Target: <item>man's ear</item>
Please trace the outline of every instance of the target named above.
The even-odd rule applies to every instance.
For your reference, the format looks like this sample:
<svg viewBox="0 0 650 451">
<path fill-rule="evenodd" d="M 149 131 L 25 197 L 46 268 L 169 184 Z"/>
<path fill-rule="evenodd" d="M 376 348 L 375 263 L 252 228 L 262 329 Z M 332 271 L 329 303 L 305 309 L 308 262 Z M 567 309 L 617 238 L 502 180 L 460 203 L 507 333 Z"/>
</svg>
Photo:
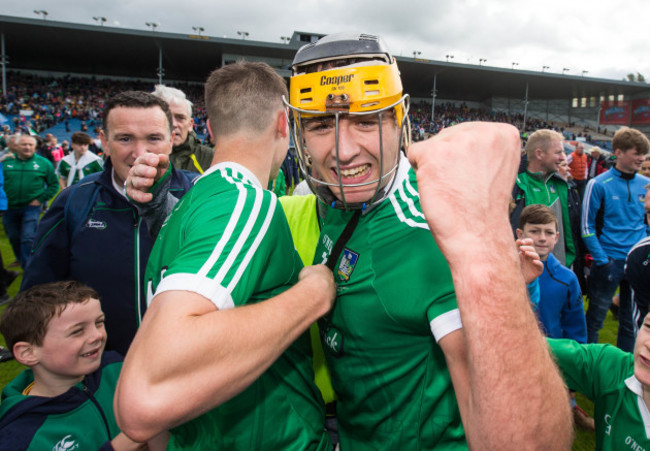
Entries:
<svg viewBox="0 0 650 451">
<path fill-rule="evenodd" d="M 518 228 L 516 230 L 516 234 L 518 239 L 522 239 L 523 237 L 523 230 Z"/>
<path fill-rule="evenodd" d="M 276 134 L 282 138 L 286 138 L 289 132 L 289 123 L 287 114 L 284 108 L 277 112 L 276 119 Z"/>
<path fill-rule="evenodd" d="M 110 150 L 108 144 L 108 139 L 103 129 L 100 129 L 99 133 L 102 149 L 104 153 L 108 156 L 110 156 Z"/>
<path fill-rule="evenodd" d="M 30 343 L 23 341 L 21 341 L 14 344 L 12 352 L 15 359 L 20 363 L 27 366 L 33 366 L 40 362 L 39 361 L 35 347 Z"/>
</svg>

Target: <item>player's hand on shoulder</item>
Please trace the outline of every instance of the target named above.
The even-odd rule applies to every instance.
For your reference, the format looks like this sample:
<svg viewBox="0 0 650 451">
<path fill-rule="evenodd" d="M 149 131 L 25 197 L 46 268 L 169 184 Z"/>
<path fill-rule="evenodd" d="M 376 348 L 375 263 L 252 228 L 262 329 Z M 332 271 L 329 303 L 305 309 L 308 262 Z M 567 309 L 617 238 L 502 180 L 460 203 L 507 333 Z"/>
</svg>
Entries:
<svg viewBox="0 0 650 451">
<path fill-rule="evenodd" d="M 163 154 L 145 153 L 137 158 L 130 170 L 125 183 L 126 187 L 126 193 L 130 199 L 140 203 L 150 202 L 152 199 L 152 194 L 148 192 L 152 186 L 162 177 L 169 167 L 169 157 Z"/>
<path fill-rule="evenodd" d="M 336 297 L 336 286 L 332 271 L 324 265 L 319 264 L 317 265 L 307 266 L 302 269 L 299 275 L 299 283 L 308 284 L 309 288 L 313 292 L 315 297 L 321 300 L 321 302 L 326 303 L 326 311 L 329 311 L 333 304 Z"/>
</svg>

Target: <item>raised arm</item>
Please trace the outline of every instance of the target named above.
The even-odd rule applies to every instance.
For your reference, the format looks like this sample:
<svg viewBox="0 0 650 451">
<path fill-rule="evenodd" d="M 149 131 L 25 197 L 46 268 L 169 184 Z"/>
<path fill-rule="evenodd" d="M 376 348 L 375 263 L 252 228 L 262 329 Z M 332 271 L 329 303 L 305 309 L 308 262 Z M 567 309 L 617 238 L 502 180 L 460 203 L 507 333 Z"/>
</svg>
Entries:
<svg viewBox="0 0 650 451">
<path fill-rule="evenodd" d="M 551 358 L 528 301 L 523 277 L 508 218 L 508 205 L 519 159 L 520 144 L 517 130 L 508 124 L 466 123 L 446 129 L 434 138 L 411 146 L 408 150 L 409 158 L 416 170 L 422 206 L 432 232 L 450 267 L 464 329 L 443 338 L 440 343 L 448 362 L 470 447 L 476 449 L 569 449 L 572 436 L 572 422 L 564 384 Z M 534 415 L 521 415 L 522 409 Z"/>
<path fill-rule="evenodd" d="M 298 283 L 288 290 L 264 302 L 219 311 L 211 301 L 195 293 L 184 291 L 168 291 L 155 296 L 125 360 L 115 396 L 115 409 L 118 425 L 128 436 L 137 441 L 146 441 L 159 432 L 186 422 L 230 399 L 248 386 L 268 368 L 292 342 L 316 320 L 330 309 L 335 296 L 335 286 L 331 272 L 322 265 L 303 268 Z"/>
</svg>

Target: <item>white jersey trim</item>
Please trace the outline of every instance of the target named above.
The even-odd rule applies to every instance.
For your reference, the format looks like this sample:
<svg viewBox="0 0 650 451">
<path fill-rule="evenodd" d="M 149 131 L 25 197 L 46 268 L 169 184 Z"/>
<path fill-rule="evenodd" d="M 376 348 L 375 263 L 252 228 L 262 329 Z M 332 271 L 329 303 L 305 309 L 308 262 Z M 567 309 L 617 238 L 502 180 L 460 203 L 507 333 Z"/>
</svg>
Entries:
<svg viewBox="0 0 650 451">
<path fill-rule="evenodd" d="M 460 329 L 463 327 L 459 309 L 457 308 L 438 316 L 430 322 L 430 329 L 436 341 L 437 342 L 450 333 Z"/>
<path fill-rule="evenodd" d="M 415 205 L 412 199 L 403 189 L 405 184 L 410 195 L 419 199 L 419 193 L 411 187 L 408 178 L 408 174 L 411 167 L 406 157 L 402 156 L 400 159 L 395 183 L 388 197 L 399 221 L 413 228 L 420 228 L 430 230 L 426 221 L 421 223 L 406 217 L 397 199 L 397 193 L 402 201 L 406 203 L 409 212 L 413 217 L 424 219 L 424 215 L 416 209 Z"/>
<path fill-rule="evenodd" d="M 194 184 L 195 184 L 201 179 L 206 177 L 212 173 L 224 169 L 231 169 L 236 172 L 239 172 L 247 181 L 251 182 L 253 186 L 264 189 L 261 183 L 255 175 L 250 170 L 243 166 L 237 163 L 233 162 L 223 162 L 212 166 L 206 171 L 201 175 L 195 179 Z"/>
<path fill-rule="evenodd" d="M 629 390 L 630 390 L 637 395 L 637 400 L 640 413 L 643 420 L 644 425 L 647 439 L 650 439 L 650 412 L 647 407 L 643 399 L 643 389 L 641 384 L 639 380 L 633 375 L 626 379 L 625 383 Z"/>
<path fill-rule="evenodd" d="M 196 293 L 208 299 L 220 310 L 234 308 L 234 303 L 229 291 L 220 285 L 214 280 L 196 274 L 182 273 L 171 275 L 162 279 L 156 290 L 155 295 L 159 294 L 166 291 L 188 291 Z"/>
</svg>

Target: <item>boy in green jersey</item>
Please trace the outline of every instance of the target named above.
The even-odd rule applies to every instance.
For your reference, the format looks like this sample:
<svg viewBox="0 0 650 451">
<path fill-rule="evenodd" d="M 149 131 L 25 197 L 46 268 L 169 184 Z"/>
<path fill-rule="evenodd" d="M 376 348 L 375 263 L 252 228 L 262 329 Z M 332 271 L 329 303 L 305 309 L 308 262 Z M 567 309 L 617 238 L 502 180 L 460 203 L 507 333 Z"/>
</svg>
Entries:
<svg viewBox="0 0 650 451">
<path fill-rule="evenodd" d="M 627 353 L 611 345 L 595 344 L 581 345 L 572 340 L 562 339 L 549 339 L 548 341 L 569 388 L 582 393 L 594 402 L 594 416 L 596 431 L 596 450 L 616 450 L 625 449 L 646 450 L 650 448 L 650 315 L 646 315 L 637 336 L 633 354 Z"/>
<path fill-rule="evenodd" d="M 0 329 L 17 361 L 29 367 L 4 388 L 0 408 L 0 449 L 113 449 L 117 450 L 140 449 L 140 444 L 133 442 L 118 429 L 113 412 L 113 394 L 121 366 L 121 357 L 115 352 L 103 352 L 106 339 L 103 314 L 97 292 L 79 282 L 67 281 L 35 286 L 18 294 L 5 311 L 0 322 Z"/>
<path fill-rule="evenodd" d="M 522 274 L 512 244 L 507 214 L 509 196 L 519 157 L 519 137 L 512 126 L 473 124 L 450 128 L 431 140 L 409 146 L 409 155 L 418 170 L 417 176 L 399 148 L 408 146 L 408 96 L 403 96 L 397 64 L 378 36 L 364 35 L 331 35 L 301 48 L 293 60 L 290 103 L 294 116 L 294 139 L 304 174 L 310 158 L 315 175 L 306 178 L 319 199 L 321 233 L 314 261 L 333 267 L 337 284 L 337 301 L 332 311 L 319 322 L 322 340 L 338 401 L 340 449 L 452 449 L 470 446 L 497 449 L 538 446 L 542 449 L 557 449 L 568 445 L 571 436 L 569 411 L 561 379 L 551 360 L 528 303 Z M 512 409 L 520 392 L 527 392 L 527 410 L 554 412 L 531 422 Z M 467 170 L 474 175 L 471 184 L 466 179 Z"/>
<path fill-rule="evenodd" d="M 288 117 L 281 98 L 287 95 L 285 81 L 264 63 L 236 63 L 214 71 L 206 81 L 206 102 L 210 131 L 216 145 L 212 166 L 196 181 L 194 187 L 182 198 L 164 223 L 150 257 L 146 273 L 150 305 L 127 357 L 116 393 L 116 409 L 118 422 L 130 437 L 143 440 L 169 427 L 172 431 L 168 449 L 211 449 L 328 450 L 332 447 L 324 426 L 324 407 L 314 381 L 307 327 L 329 310 L 334 298 L 333 274 L 323 266 L 303 268 L 291 240 L 290 230 L 276 196 L 263 188 L 277 175 L 289 145 Z M 147 155 L 160 170 L 169 162 L 165 156 Z M 127 190 L 135 180 L 129 178 Z"/>
</svg>

